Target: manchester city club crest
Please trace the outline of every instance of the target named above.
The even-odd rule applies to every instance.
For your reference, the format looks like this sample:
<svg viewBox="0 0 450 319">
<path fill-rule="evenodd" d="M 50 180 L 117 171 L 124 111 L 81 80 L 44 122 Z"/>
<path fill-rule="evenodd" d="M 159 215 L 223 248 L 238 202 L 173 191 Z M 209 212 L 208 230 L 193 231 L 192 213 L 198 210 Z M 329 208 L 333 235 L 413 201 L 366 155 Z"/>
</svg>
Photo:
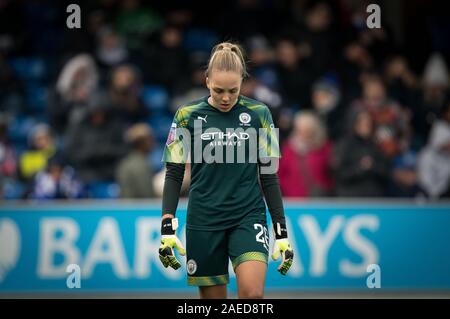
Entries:
<svg viewBox="0 0 450 319">
<path fill-rule="evenodd" d="M 251 116 L 247 113 L 244 112 L 239 115 L 239 119 L 241 123 L 245 125 L 246 124 L 250 123 L 251 119 Z"/>
<path fill-rule="evenodd" d="M 196 271 L 197 269 L 197 265 L 195 261 L 196 260 L 190 259 L 187 263 L 187 272 L 189 275 L 193 275 Z"/>
</svg>

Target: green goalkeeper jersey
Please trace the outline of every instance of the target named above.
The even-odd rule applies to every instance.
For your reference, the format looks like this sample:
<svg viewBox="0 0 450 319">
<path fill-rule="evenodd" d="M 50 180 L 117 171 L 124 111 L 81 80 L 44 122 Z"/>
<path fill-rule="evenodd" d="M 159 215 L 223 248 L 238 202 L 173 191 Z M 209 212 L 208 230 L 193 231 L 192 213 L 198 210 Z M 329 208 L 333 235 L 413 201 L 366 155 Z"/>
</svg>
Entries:
<svg viewBox="0 0 450 319">
<path fill-rule="evenodd" d="M 237 102 L 229 112 L 223 112 L 215 108 L 208 103 L 208 96 L 179 108 L 175 115 L 166 144 L 163 157 L 163 162 L 182 163 L 191 162 L 191 183 L 189 193 L 187 224 L 188 229 L 207 230 L 221 230 L 238 225 L 243 218 L 251 214 L 260 219 L 265 219 L 265 205 L 258 180 L 259 170 L 258 163 L 279 157 L 279 149 L 278 140 L 270 112 L 267 106 L 255 100 L 240 95 Z"/>
</svg>

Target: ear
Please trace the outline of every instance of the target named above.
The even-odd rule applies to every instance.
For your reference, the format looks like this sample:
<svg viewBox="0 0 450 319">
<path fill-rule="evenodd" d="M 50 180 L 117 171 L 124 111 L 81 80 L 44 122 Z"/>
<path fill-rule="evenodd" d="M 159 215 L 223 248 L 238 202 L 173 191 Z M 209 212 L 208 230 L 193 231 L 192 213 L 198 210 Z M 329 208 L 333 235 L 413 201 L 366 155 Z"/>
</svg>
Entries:
<svg viewBox="0 0 450 319">
<path fill-rule="evenodd" d="M 206 85 L 209 90 L 210 88 L 210 81 L 209 77 L 206 77 Z"/>
</svg>

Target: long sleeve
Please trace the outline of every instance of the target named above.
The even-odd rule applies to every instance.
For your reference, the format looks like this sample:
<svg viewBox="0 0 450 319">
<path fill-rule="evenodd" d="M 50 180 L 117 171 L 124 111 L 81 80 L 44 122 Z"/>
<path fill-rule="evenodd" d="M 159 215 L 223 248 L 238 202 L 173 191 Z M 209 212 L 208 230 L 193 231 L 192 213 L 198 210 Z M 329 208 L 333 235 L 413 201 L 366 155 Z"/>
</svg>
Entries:
<svg viewBox="0 0 450 319">
<path fill-rule="evenodd" d="M 185 164 L 169 163 L 166 164 L 166 170 L 165 181 L 163 190 L 162 207 L 162 215 L 167 214 L 172 214 L 175 216 L 182 184 L 183 182 L 185 168 Z"/>
<path fill-rule="evenodd" d="M 285 218 L 283 205 L 282 198 L 279 181 L 278 177 L 276 173 L 272 174 L 260 174 L 259 175 L 262 189 L 273 223 L 278 223 L 285 224 Z"/>
</svg>

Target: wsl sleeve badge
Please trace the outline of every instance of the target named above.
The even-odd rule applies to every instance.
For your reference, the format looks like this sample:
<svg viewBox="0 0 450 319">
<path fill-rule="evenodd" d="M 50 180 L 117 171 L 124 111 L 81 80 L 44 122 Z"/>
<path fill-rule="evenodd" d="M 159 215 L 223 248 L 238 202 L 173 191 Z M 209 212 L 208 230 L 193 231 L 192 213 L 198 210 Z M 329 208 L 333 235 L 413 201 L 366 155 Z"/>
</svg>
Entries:
<svg viewBox="0 0 450 319">
<path fill-rule="evenodd" d="M 175 141 L 176 133 L 176 129 L 177 125 L 176 123 L 172 123 L 168 136 L 166 143 L 166 145 L 170 145 L 171 144 Z"/>
</svg>

